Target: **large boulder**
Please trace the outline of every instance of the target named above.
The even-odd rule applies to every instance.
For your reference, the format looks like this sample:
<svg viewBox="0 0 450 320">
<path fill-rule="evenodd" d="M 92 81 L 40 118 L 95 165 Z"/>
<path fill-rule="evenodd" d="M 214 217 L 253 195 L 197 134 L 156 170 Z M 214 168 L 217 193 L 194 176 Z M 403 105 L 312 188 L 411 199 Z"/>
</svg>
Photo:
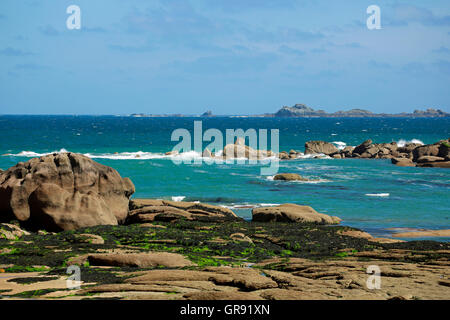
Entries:
<svg viewBox="0 0 450 320">
<path fill-rule="evenodd" d="M 140 223 L 146 223 L 156 221 L 173 221 L 182 219 L 195 221 L 199 220 L 204 221 L 212 221 L 216 222 L 230 220 L 240 220 L 233 211 L 227 208 L 218 206 L 195 202 L 188 202 L 180 201 L 180 202 L 164 200 L 144 199 L 135 199 L 130 202 L 130 207 L 131 209 L 127 224 Z"/>
<path fill-rule="evenodd" d="M 284 204 L 279 206 L 271 207 L 265 207 L 257 208 L 253 209 L 252 214 L 253 218 L 251 219 L 256 222 L 293 222 L 304 223 L 327 224 L 339 224 L 341 220 L 337 217 L 331 216 L 325 214 L 319 213 L 312 208 L 308 206 L 304 206 L 293 204 Z"/>
<path fill-rule="evenodd" d="M 370 139 L 365 141 L 356 147 L 354 149 L 352 154 L 355 155 L 357 154 L 360 155 L 364 154 L 370 147 L 372 143 L 372 139 L 371 141 Z"/>
<path fill-rule="evenodd" d="M 258 151 L 248 146 L 236 143 L 234 144 L 229 144 L 224 147 L 223 151 L 223 155 L 226 159 L 241 158 L 254 159 L 258 159 Z"/>
<path fill-rule="evenodd" d="M 423 163 L 439 161 L 444 161 L 445 159 L 441 157 L 431 156 L 423 156 L 419 158 L 418 158 L 416 162 L 419 163 Z"/>
<path fill-rule="evenodd" d="M 83 155 L 72 153 L 55 153 L 38 158 L 34 158 L 24 163 L 20 162 L 0 175 L 0 221 L 19 220 L 21 224 L 33 229 L 45 229 L 49 231 L 69 230 L 98 225 L 116 225 L 125 221 L 128 215 L 129 198 L 135 191 L 134 186 L 130 179 L 121 177 L 117 171 L 107 166 L 98 163 Z"/>
<path fill-rule="evenodd" d="M 333 144 L 328 142 L 322 141 L 309 141 L 305 143 L 305 154 L 322 154 L 329 155 L 340 152 L 339 151 L 339 149 Z"/>
<path fill-rule="evenodd" d="M 195 266 L 196 265 L 180 254 L 164 252 L 145 252 L 141 253 L 123 253 L 101 254 L 92 254 L 87 257 L 90 265 L 101 266 L 135 267 L 146 268 L 162 266 L 169 267 L 169 268 Z"/>
<path fill-rule="evenodd" d="M 227 159 L 244 158 L 254 160 L 262 159 L 273 156 L 275 154 L 269 150 L 261 150 L 253 149 L 252 147 L 245 145 L 245 139 L 241 138 L 237 138 L 234 144 L 228 144 L 224 147 L 223 152 L 223 158 Z"/>
<path fill-rule="evenodd" d="M 444 158 L 448 161 L 450 161 L 450 139 L 446 140 L 444 140 L 440 141 L 439 152 L 439 157 L 443 157 Z"/>
<path fill-rule="evenodd" d="M 431 145 L 425 145 L 416 147 L 413 151 L 413 161 L 417 161 L 420 158 L 424 156 L 438 156 L 439 154 L 439 146 L 438 144 L 435 144 Z"/>
</svg>

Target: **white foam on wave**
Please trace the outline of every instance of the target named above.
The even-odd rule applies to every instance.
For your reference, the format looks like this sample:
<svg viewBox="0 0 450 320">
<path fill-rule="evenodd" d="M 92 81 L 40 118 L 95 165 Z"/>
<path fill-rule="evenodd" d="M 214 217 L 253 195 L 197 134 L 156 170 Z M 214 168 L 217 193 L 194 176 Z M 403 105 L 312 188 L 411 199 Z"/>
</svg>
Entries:
<svg viewBox="0 0 450 320">
<path fill-rule="evenodd" d="M 325 159 L 333 159 L 329 156 L 321 153 L 316 153 L 312 154 L 302 154 L 297 157 L 297 158 L 304 159 L 311 159 L 317 157 L 319 157 Z"/>
<path fill-rule="evenodd" d="M 172 201 L 179 202 L 183 201 L 186 197 L 184 196 L 173 196 L 171 197 Z"/>
<path fill-rule="evenodd" d="M 331 180 L 325 179 L 316 179 L 312 180 L 308 180 L 304 181 L 299 180 L 295 181 L 289 181 L 293 183 L 306 184 L 314 184 L 323 183 L 332 182 Z"/>
<path fill-rule="evenodd" d="M 403 139 L 400 139 L 397 143 L 398 147 L 403 147 L 407 144 L 413 143 L 423 145 L 425 144 L 420 140 L 418 139 L 413 139 L 408 141 Z"/>
<path fill-rule="evenodd" d="M 6 154 L 6 156 L 10 156 L 25 157 L 39 157 L 55 153 L 60 153 L 69 152 L 65 149 L 63 148 L 58 151 L 55 151 L 47 153 L 38 153 L 31 151 L 22 151 L 17 154 Z"/>
<path fill-rule="evenodd" d="M 234 203 L 227 205 L 220 205 L 220 207 L 231 209 L 250 209 L 262 207 L 271 207 L 278 206 L 281 204 L 273 203 L 258 203 L 254 204 L 250 203 L 243 203 L 239 204 Z"/>
<path fill-rule="evenodd" d="M 365 194 L 366 196 L 375 197 L 388 197 L 391 195 L 388 193 L 378 193 L 376 194 Z"/>
<path fill-rule="evenodd" d="M 342 150 L 348 145 L 344 142 L 340 141 L 333 141 L 335 142 L 331 142 L 340 150 Z"/>
<path fill-rule="evenodd" d="M 276 155 L 259 159 L 235 158 L 225 158 L 227 159 L 220 158 L 222 154 L 222 151 L 217 152 L 217 158 L 203 157 L 201 153 L 194 151 L 189 151 L 176 154 L 170 154 L 139 151 L 136 152 L 95 153 L 84 153 L 83 155 L 93 159 L 127 160 L 138 160 L 161 159 L 175 160 L 185 162 L 185 161 L 202 160 L 208 163 L 215 163 L 219 164 L 228 163 L 233 163 L 237 161 L 246 162 L 252 160 L 252 161 L 257 160 L 257 164 L 265 165 L 273 161 L 279 161 L 279 159 Z M 39 157 L 51 154 L 71 152 L 63 148 L 61 150 L 45 153 L 39 153 L 32 151 L 22 151 L 16 154 L 9 153 L 4 156 L 25 157 Z"/>
<path fill-rule="evenodd" d="M 140 151 L 135 152 L 120 152 L 110 153 L 85 153 L 82 155 L 95 159 L 125 160 L 137 160 L 160 159 L 169 159 L 190 160 L 200 158 L 202 158 L 201 154 L 197 152 L 193 151 L 185 152 L 178 154 L 168 155 L 161 153 L 146 152 Z M 25 157 L 39 157 L 51 154 L 60 153 L 71 152 L 63 148 L 62 150 L 45 153 L 39 153 L 31 151 L 22 151 L 16 154 L 6 154 L 6 156 Z"/>
<path fill-rule="evenodd" d="M 137 152 L 132 152 L 112 153 L 114 154 L 108 153 L 99 154 L 85 153 L 84 155 L 90 158 L 106 159 L 115 160 L 137 160 L 160 159 L 168 157 L 162 154 L 147 152 L 139 151 Z"/>
</svg>

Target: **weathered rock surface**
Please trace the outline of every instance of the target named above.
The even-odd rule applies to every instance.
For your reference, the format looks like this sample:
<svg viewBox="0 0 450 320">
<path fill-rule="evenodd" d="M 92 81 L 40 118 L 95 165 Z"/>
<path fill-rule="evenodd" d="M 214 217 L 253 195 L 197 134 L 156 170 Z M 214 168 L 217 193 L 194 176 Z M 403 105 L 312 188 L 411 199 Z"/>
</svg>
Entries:
<svg viewBox="0 0 450 320">
<path fill-rule="evenodd" d="M 100 226 L 79 230 L 39 235 L 31 233 L 13 241 L 0 240 L 0 299 L 128 299 L 141 300 L 172 299 L 195 300 L 199 299 L 270 300 L 334 299 L 339 300 L 362 299 L 450 299 L 450 248 L 448 242 L 418 241 L 395 243 L 380 243 L 366 233 L 349 227 L 285 223 L 260 223 L 241 221 L 232 221 L 223 223 L 188 221 L 177 221 L 177 223 L 158 222 L 146 227 L 142 225 Z M 60 266 L 76 264 L 82 268 L 80 289 L 68 289 L 66 269 Z M 370 274 L 367 267 L 377 265 L 381 272 L 381 288 L 376 290 L 367 287 Z M 87 233 L 101 237 L 106 241 L 104 245 L 72 242 Z M 247 236 L 252 242 L 243 241 Z M 213 241 L 220 237 L 223 241 Z"/>
<path fill-rule="evenodd" d="M 352 153 L 354 154 L 358 154 L 360 155 L 364 153 L 370 146 L 372 143 L 372 139 L 371 141 L 370 139 L 365 141 L 356 147 L 354 149 Z"/>
<path fill-rule="evenodd" d="M 0 226 L 0 239 L 4 238 L 5 239 L 11 240 L 15 240 L 22 237 L 23 235 L 27 235 L 30 233 L 24 230 L 23 230 L 18 226 L 13 224 L 1 223 Z"/>
<path fill-rule="evenodd" d="M 257 208 L 253 209 L 252 214 L 252 221 L 263 222 L 292 222 L 305 223 L 328 224 L 337 224 L 342 220 L 337 217 L 331 216 L 319 213 L 312 208 L 308 206 L 302 206 L 294 204 L 283 204 L 283 205 L 272 207 L 267 207 Z"/>
<path fill-rule="evenodd" d="M 230 237 L 232 240 L 253 243 L 253 241 L 249 237 L 242 233 L 233 233 L 235 234 L 231 234 Z"/>
<path fill-rule="evenodd" d="M 145 268 L 161 266 L 170 267 L 180 267 L 193 266 L 195 264 L 188 260 L 180 254 L 163 252 L 147 252 L 143 253 L 125 253 L 103 254 L 92 254 L 87 257 L 88 260 L 91 265 L 100 266 L 136 267 Z"/>
<path fill-rule="evenodd" d="M 322 141 L 309 141 L 305 143 L 305 154 L 321 154 L 330 155 L 339 152 L 339 149 L 333 144 L 328 142 Z"/>
<path fill-rule="evenodd" d="M 0 175 L 0 221 L 7 221 L 16 219 L 33 229 L 44 229 L 52 231 L 68 230 L 91 226 L 123 223 L 128 215 L 128 208 L 129 198 L 134 192 L 134 186 L 130 179 L 121 177 L 117 171 L 111 168 L 100 164 L 83 155 L 72 153 L 59 153 L 32 159 L 24 163 L 20 162 Z"/>
<path fill-rule="evenodd" d="M 127 222 L 128 224 L 137 223 L 146 223 L 154 221 L 171 221 L 179 219 L 194 220 L 240 220 L 233 211 L 227 208 L 206 204 L 194 202 L 179 202 L 164 200 L 138 199 L 133 199 L 130 204 L 131 211 Z"/>
<path fill-rule="evenodd" d="M 246 145 L 245 144 L 245 140 L 242 138 L 237 138 L 234 144 L 228 144 L 224 147 L 222 155 L 223 158 L 228 159 L 244 158 L 254 160 L 262 159 L 273 156 L 275 154 L 269 150 L 258 150 Z"/>
<path fill-rule="evenodd" d="M 386 143 L 374 143 L 369 139 L 355 147 L 347 146 L 340 150 L 330 143 L 322 141 L 310 141 L 305 144 L 305 154 L 321 153 L 336 159 L 352 158 L 373 159 L 392 159 L 392 163 L 398 166 L 409 167 L 417 166 L 420 167 L 431 167 L 450 168 L 450 139 L 438 141 L 434 144 L 426 145 L 415 143 L 410 143 L 399 147 L 396 142 Z M 299 153 L 293 154 L 283 151 L 277 156 L 282 160 L 288 160 L 298 158 Z"/>
<path fill-rule="evenodd" d="M 445 159 L 441 157 L 433 156 L 422 156 L 415 161 L 418 163 L 425 163 L 439 161 L 444 161 Z"/>
<path fill-rule="evenodd" d="M 450 237 L 450 229 L 446 229 L 444 230 L 420 230 L 408 232 L 406 232 L 395 233 L 391 236 L 398 238 L 410 238 L 441 237 Z"/>
<path fill-rule="evenodd" d="M 434 162 L 418 163 L 417 166 L 420 167 L 429 167 L 446 168 L 450 168 L 450 161 L 444 161 L 442 162 Z"/>
<path fill-rule="evenodd" d="M 415 165 L 411 159 L 403 158 L 392 158 L 391 161 L 394 164 L 398 166 L 405 167 L 415 167 Z"/>
<path fill-rule="evenodd" d="M 413 149 L 413 160 L 416 161 L 420 158 L 424 156 L 433 156 L 435 157 L 439 155 L 439 146 L 435 144 L 436 145 L 427 145 L 419 146 Z"/>
<path fill-rule="evenodd" d="M 99 244 L 104 244 L 104 240 L 101 236 L 93 234 L 89 234 L 85 233 L 83 234 L 79 234 L 75 235 L 76 242 L 80 243 Z"/>
<path fill-rule="evenodd" d="M 274 180 L 289 181 L 308 181 L 308 179 L 304 178 L 298 174 L 292 173 L 281 173 L 274 176 Z"/>
</svg>

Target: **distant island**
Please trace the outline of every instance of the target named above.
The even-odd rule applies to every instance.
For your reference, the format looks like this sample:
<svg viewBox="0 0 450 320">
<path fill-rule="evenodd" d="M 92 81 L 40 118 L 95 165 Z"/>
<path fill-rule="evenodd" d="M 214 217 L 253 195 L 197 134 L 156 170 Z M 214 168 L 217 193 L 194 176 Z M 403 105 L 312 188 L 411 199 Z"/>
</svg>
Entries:
<svg viewBox="0 0 450 320">
<path fill-rule="evenodd" d="M 373 113 L 367 110 L 361 109 L 353 109 L 346 111 L 339 111 L 332 113 L 328 113 L 323 110 L 316 110 L 303 104 L 297 104 L 291 107 L 285 106 L 273 115 L 275 117 L 445 117 L 450 116 L 450 114 L 443 111 L 439 109 L 435 109 L 429 108 L 424 111 L 420 110 L 416 110 L 412 113 L 406 113 L 392 114 L 380 113 L 382 114 Z"/>
<path fill-rule="evenodd" d="M 323 117 L 327 118 L 342 117 L 449 117 L 450 113 L 447 113 L 439 109 L 428 108 L 425 110 L 415 110 L 411 113 L 407 113 L 405 112 L 396 114 L 380 113 L 374 113 L 370 111 L 362 109 L 351 109 L 347 111 L 339 111 L 332 113 L 328 113 L 323 110 L 316 110 L 303 104 L 296 104 L 292 107 L 284 106 L 281 109 L 274 113 L 269 113 L 258 115 L 215 115 L 209 110 L 200 115 L 167 114 L 163 115 L 142 114 L 142 113 L 129 115 L 132 117 L 285 117 L 283 118 L 292 117 L 316 117 L 314 118 Z"/>
</svg>

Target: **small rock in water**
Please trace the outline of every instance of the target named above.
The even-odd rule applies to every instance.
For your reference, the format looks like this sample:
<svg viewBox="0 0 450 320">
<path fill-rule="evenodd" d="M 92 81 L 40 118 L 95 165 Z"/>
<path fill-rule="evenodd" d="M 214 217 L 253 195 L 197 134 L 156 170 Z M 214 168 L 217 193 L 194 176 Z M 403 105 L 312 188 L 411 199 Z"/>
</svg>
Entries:
<svg viewBox="0 0 450 320">
<path fill-rule="evenodd" d="M 274 180 L 289 181 L 308 181 L 308 179 L 304 178 L 298 174 L 292 173 L 283 173 L 275 175 Z"/>
</svg>

